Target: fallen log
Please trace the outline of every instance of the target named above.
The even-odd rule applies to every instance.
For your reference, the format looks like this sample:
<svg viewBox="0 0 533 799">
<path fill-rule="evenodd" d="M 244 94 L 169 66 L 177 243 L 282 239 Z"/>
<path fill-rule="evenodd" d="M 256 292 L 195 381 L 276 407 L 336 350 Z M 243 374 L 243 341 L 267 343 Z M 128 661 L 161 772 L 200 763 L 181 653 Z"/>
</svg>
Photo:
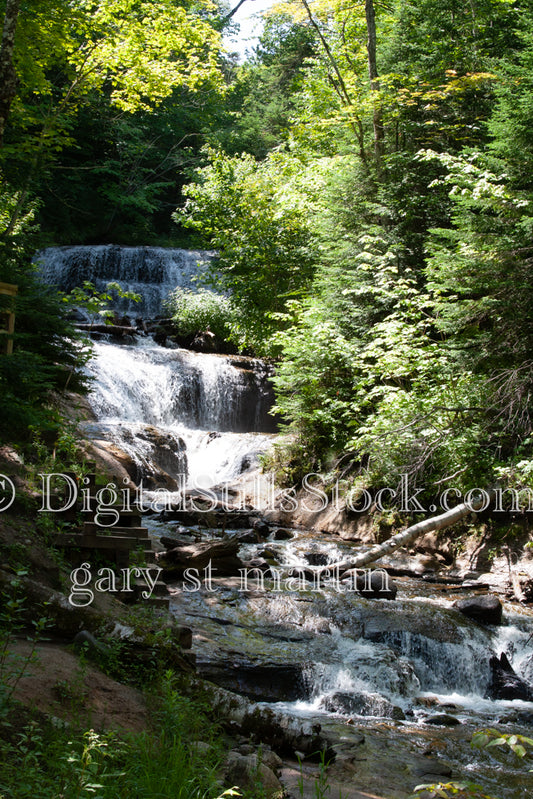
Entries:
<svg viewBox="0 0 533 799">
<path fill-rule="evenodd" d="M 341 571 L 359 568 L 371 563 L 403 546 L 407 545 L 426 533 L 444 529 L 459 521 L 469 515 L 485 507 L 486 498 L 492 499 L 495 492 L 491 489 L 484 492 L 484 496 L 467 503 L 463 503 L 440 515 L 418 522 L 390 538 L 381 544 L 377 545 L 349 560 L 334 563 L 324 567 L 321 571 L 337 569 Z"/>
</svg>

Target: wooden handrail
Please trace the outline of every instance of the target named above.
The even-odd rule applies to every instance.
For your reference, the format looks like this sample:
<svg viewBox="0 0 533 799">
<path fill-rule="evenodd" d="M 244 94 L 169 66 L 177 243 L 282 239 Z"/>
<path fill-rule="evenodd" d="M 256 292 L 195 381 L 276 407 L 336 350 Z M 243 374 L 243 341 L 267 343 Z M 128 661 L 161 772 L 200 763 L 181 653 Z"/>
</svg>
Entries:
<svg viewBox="0 0 533 799">
<path fill-rule="evenodd" d="M 15 297 L 18 291 L 18 285 L 0 282 L 0 334 L 6 338 L 0 339 L 0 350 L 9 356 L 13 351 L 13 336 L 15 324 L 15 313 L 11 308 L 2 306 L 2 296 Z"/>
</svg>

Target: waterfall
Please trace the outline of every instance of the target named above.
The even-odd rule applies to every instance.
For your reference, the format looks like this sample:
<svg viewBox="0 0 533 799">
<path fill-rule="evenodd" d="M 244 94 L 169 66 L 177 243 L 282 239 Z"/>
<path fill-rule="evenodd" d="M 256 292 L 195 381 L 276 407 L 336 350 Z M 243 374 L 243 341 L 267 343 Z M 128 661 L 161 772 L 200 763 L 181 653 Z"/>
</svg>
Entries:
<svg viewBox="0 0 533 799">
<path fill-rule="evenodd" d="M 170 349 L 158 345 L 149 337 L 140 336 L 134 345 L 118 345 L 104 341 L 94 342 L 94 356 L 86 367 L 92 386 L 89 399 L 97 421 L 85 425 L 87 435 L 98 442 L 107 442 L 137 483 L 142 479 L 146 488 L 179 488 L 186 478 L 190 485 L 210 486 L 231 479 L 258 465 L 258 457 L 269 448 L 276 424 L 268 412 L 274 402 L 268 368 L 258 359 L 197 353 L 178 348 Z M 105 290 L 107 283 L 117 280 L 123 288 L 141 294 L 142 301 L 130 307 L 119 299 L 113 307 L 118 311 L 138 316 L 153 317 L 161 313 L 163 299 L 178 286 L 193 289 L 213 254 L 208 252 L 152 247 L 124 247 L 112 245 L 50 247 L 35 255 L 43 279 L 67 292 L 89 280 L 99 290 Z"/>
<path fill-rule="evenodd" d="M 87 245 L 83 246 L 68 246 L 47 248 L 37 253 L 34 260 L 38 263 L 44 281 L 68 292 L 88 281 L 92 282 L 98 291 L 105 291 L 109 282 L 118 281 L 123 289 L 141 294 L 141 302 L 132 304 L 127 300 L 117 300 L 115 307 L 118 312 L 151 318 L 161 313 L 162 302 L 175 287 L 194 288 L 196 281 L 206 269 L 214 253 L 203 251 L 190 251 L 176 248 L 168 249 L 157 247 L 129 247 L 113 245 Z"/>
</svg>

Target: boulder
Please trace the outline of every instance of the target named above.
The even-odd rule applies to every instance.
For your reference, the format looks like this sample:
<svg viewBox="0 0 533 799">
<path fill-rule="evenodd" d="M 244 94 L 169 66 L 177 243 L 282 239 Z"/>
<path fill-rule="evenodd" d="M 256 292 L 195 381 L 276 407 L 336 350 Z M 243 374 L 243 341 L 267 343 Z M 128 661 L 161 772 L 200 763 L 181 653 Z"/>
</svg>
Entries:
<svg viewBox="0 0 533 799">
<path fill-rule="evenodd" d="M 402 709 L 398 706 L 393 705 L 388 699 L 377 693 L 362 692 L 358 693 L 337 692 L 326 697 L 324 701 L 324 708 L 330 712 L 339 713 L 343 715 L 349 715 L 370 716 L 395 719 L 400 720 L 405 719 L 405 715 Z"/>
<path fill-rule="evenodd" d="M 287 528 L 274 528 L 272 535 L 275 541 L 280 541 L 289 540 L 294 537 L 294 532 Z"/>
<path fill-rule="evenodd" d="M 237 555 L 240 543 L 236 538 L 226 537 L 220 540 L 203 542 L 179 546 L 161 553 L 156 553 L 156 562 L 168 573 L 180 575 L 188 568 L 202 570 L 211 564 L 212 570 L 216 576 L 225 575 L 238 575 L 238 570 L 244 567 L 243 561 Z"/>
<path fill-rule="evenodd" d="M 500 601 L 495 595 L 483 595 L 468 597 L 456 601 L 453 606 L 466 616 L 481 624 L 498 625 L 502 623 L 502 606 Z"/>
<path fill-rule="evenodd" d="M 346 581 L 351 589 L 356 591 L 366 598 L 371 599 L 380 599 L 395 600 L 397 593 L 397 585 L 389 579 L 388 573 L 383 569 L 349 569 L 341 574 L 341 581 Z"/>
<path fill-rule="evenodd" d="M 330 561 L 326 553 L 313 551 L 311 552 L 304 553 L 304 557 L 307 563 L 312 566 L 327 566 Z"/>
<path fill-rule="evenodd" d="M 233 661 L 230 665 L 225 659 L 207 661 L 199 657 L 197 664 L 198 674 L 203 678 L 222 687 L 261 702 L 296 701 L 305 695 L 305 689 L 302 675 L 304 668 L 304 664 L 278 663 L 273 662 L 257 663 L 251 663 L 243 658 L 234 657 Z"/>
<path fill-rule="evenodd" d="M 161 545 L 167 550 L 173 549 L 177 547 L 184 546 L 195 543 L 195 539 L 191 536 L 180 536 L 176 535 L 176 537 L 170 536 L 161 536 L 160 541 Z"/>
<path fill-rule="evenodd" d="M 258 533 L 253 529 L 249 530 L 246 530 L 237 534 L 237 538 L 241 544 L 255 544 L 260 541 L 260 537 Z"/>
<path fill-rule="evenodd" d="M 449 714 L 444 713 L 431 716 L 425 719 L 425 723 L 436 726 L 456 726 L 461 724 L 460 720 Z"/>
<path fill-rule="evenodd" d="M 495 655 L 490 658 L 490 663 L 492 679 L 488 689 L 488 696 L 493 699 L 502 699 L 511 700 L 518 699 L 528 701 L 533 701 L 533 687 L 515 673 L 505 653 L 502 653 L 499 658 Z"/>
<path fill-rule="evenodd" d="M 449 766 L 441 761 L 427 756 L 413 758 L 408 764 L 408 768 L 414 776 L 423 777 L 425 782 L 441 782 L 443 777 L 451 777 L 453 772 Z"/>
<path fill-rule="evenodd" d="M 253 791 L 257 790 L 258 783 L 260 783 L 263 795 L 268 799 L 275 797 L 282 797 L 284 793 L 283 787 L 272 770 L 259 759 L 256 754 L 244 755 L 232 750 L 227 756 L 224 773 L 224 784 L 228 787 L 237 786 L 242 789 Z"/>
<path fill-rule="evenodd" d="M 257 518 L 252 521 L 252 527 L 260 537 L 267 537 L 270 533 L 270 528 L 268 524 L 265 520 L 260 518 Z"/>
</svg>

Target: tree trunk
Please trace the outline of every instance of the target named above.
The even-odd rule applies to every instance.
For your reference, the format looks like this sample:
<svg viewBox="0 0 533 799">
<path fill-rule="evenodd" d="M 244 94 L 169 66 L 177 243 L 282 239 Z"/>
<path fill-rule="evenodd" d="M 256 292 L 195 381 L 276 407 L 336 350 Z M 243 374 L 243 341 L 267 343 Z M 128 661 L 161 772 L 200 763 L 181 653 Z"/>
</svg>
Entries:
<svg viewBox="0 0 533 799">
<path fill-rule="evenodd" d="M 7 0 L 6 5 L 0 51 L 0 146 L 2 146 L 5 129 L 11 105 L 17 91 L 18 81 L 14 66 L 13 59 L 16 30 L 21 0 Z"/>
<path fill-rule="evenodd" d="M 490 490 L 485 492 L 485 496 L 468 504 L 464 503 L 438 516 L 416 523 L 405 530 L 393 536 L 383 543 L 378 545 L 348 561 L 338 562 L 324 567 L 324 571 L 336 568 L 340 571 L 355 568 L 359 568 L 371 563 L 403 546 L 409 544 L 417 538 L 426 533 L 446 528 L 483 507 L 485 498 L 493 496 L 493 492 Z"/>
<path fill-rule="evenodd" d="M 365 8 L 367 32 L 368 71 L 369 73 L 370 87 L 373 92 L 378 92 L 380 88 L 379 76 L 377 68 L 376 49 L 376 36 L 375 13 L 373 0 L 365 0 Z M 373 106 L 373 120 L 374 146 L 376 162 L 379 171 L 383 154 L 384 146 L 384 134 L 381 107 L 380 103 L 374 97 Z"/>
</svg>

